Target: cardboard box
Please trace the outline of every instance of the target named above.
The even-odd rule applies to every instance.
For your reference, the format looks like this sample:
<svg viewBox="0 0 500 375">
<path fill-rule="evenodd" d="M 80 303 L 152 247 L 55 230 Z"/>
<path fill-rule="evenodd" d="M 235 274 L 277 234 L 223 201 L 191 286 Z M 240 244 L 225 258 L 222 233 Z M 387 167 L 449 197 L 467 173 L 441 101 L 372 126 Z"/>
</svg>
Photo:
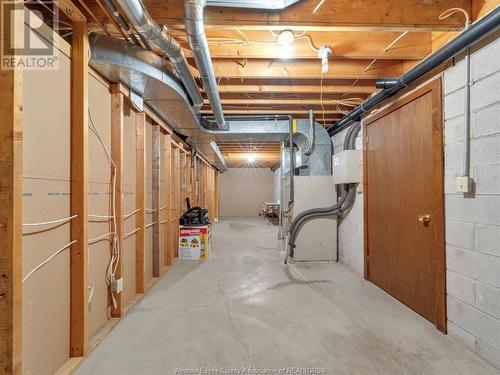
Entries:
<svg viewBox="0 0 500 375">
<path fill-rule="evenodd" d="M 199 260 L 204 261 L 210 258 L 211 252 L 211 225 L 205 226 L 179 226 L 179 259 L 184 260 Z"/>
</svg>

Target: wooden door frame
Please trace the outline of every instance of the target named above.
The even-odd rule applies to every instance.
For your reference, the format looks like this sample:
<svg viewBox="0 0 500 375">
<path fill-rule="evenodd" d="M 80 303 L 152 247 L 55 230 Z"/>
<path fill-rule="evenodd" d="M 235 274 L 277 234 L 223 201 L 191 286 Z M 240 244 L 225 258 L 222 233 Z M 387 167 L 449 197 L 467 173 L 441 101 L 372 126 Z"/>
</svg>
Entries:
<svg viewBox="0 0 500 375">
<path fill-rule="evenodd" d="M 401 98 L 379 112 L 363 120 L 363 171 L 364 211 L 364 278 L 369 281 L 369 258 L 368 209 L 369 205 L 368 196 L 369 182 L 367 176 L 368 169 L 367 134 L 367 126 L 424 95 L 432 93 L 432 138 L 433 180 L 433 196 L 435 217 L 433 221 L 437 223 L 434 233 L 434 242 L 436 246 L 437 282 L 436 288 L 437 312 L 436 326 L 442 333 L 447 333 L 446 287 L 446 260 L 445 237 L 444 192 L 444 157 L 443 134 L 443 106 L 442 79 L 439 77 Z"/>
</svg>

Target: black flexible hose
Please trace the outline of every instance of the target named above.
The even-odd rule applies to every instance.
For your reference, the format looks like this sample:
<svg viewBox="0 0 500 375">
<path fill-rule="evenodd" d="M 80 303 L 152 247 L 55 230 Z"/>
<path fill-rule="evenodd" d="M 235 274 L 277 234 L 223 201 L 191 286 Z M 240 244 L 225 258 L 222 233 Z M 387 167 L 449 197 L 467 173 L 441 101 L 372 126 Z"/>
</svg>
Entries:
<svg viewBox="0 0 500 375">
<path fill-rule="evenodd" d="M 497 30 L 500 26 L 500 5 L 463 31 L 456 37 L 439 49 L 424 59 L 405 73 L 395 79 L 388 88 L 381 90 L 357 107 L 343 118 L 327 129 L 330 136 L 337 134 L 348 126 L 352 121 L 358 121 L 361 116 L 405 87 L 414 82 L 425 74 L 456 55 L 472 44 L 484 38 Z"/>
</svg>

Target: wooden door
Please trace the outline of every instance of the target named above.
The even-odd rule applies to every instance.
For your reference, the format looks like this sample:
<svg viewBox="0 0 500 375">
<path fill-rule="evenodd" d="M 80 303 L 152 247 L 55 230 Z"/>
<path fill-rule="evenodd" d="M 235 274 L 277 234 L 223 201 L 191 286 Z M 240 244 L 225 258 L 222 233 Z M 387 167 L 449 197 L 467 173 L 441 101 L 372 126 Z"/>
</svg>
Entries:
<svg viewBox="0 0 500 375">
<path fill-rule="evenodd" d="M 446 331 L 445 290 L 445 248 L 444 244 L 442 112 L 441 80 L 436 80 L 373 116 L 364 122 L 365 150 L 364 154 L 365 182 L 365 277 L 436 325 L 441 331 Z"/>
</svg>

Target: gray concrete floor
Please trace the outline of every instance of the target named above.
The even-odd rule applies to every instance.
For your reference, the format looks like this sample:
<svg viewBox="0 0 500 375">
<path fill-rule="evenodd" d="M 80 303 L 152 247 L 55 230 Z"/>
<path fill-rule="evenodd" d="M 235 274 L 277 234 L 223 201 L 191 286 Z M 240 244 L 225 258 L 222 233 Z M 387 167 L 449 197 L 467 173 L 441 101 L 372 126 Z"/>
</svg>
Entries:
<svg viewBox="0 0 500 375">
<path fill-rule="evenodd" d="M 217 373 L 228 373 L 220 369 L 268 369 L 272 371 L 252 373 L 279 374 L 273 369 L 292 368 L 319 368 L 319 373 L 338 374 L 443 374 L 464 375 L 500 373 L 456 341 L 436 330 L 434 326 L 342 264 L 311 263 L 285 267 L 282 261 L 283 255 L 276 237 L 276 227 L 268 226 L 260 219 L 235 219 L 216 223 L 214 230 L 214 249 L 212 259 L 202 264 L 195 262 L 178 262 L 127 315 L 79 368 L 76 374 L 146 374 L 202 373 L 203 369 L 219 369 Z M 192 370 L 188 372 L 176 372 L 176 368 Z M 284 374 L 294 373 L 292 369 Z"/>
</svg>

